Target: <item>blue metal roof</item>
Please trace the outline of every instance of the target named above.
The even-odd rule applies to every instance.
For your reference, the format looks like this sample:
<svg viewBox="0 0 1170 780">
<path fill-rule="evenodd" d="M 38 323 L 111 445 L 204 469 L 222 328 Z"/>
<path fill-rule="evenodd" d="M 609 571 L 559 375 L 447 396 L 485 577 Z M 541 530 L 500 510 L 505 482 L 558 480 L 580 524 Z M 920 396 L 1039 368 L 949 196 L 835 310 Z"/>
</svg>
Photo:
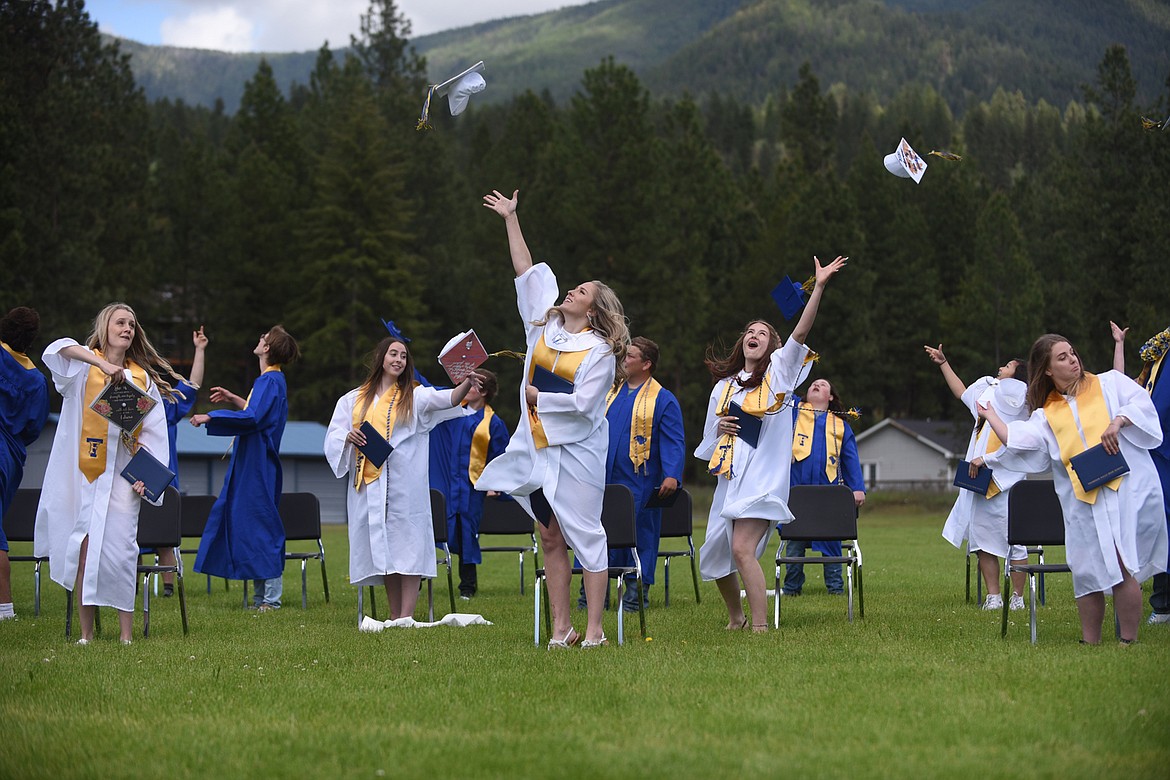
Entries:
<svg viewBox="0 0 1170 780">
<path fill-rule="evenodd" d="M 324 443 L 327 427 L 317 422 L 301 421 L 288 421 L 281 441 L 280 456 L 285 457 L 324 457 Z M 190 424 L 189 419 L 183 419 L 177 426 L 178 437 L 176 447 L 180 456 L 223 456 L 230 446 L 231 438 L 207 435 L 205 427 L 196 428 Z"/>
</svg>

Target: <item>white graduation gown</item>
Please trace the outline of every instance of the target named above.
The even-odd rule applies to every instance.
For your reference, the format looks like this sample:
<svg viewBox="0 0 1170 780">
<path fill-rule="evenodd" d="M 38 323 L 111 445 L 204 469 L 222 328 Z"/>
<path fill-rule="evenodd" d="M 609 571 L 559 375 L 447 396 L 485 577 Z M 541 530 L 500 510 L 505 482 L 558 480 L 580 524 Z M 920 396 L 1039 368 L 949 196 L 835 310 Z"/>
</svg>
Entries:
<svg viewBox="0 0 1170 780">
<path fill-rule="evenodd" d="M 1162 438 L 1158 415 L 1148 393 L 1132 380 L 1115 370 L 1098 375 L 1110 418 L 1124 414 L 1133 424 L 1121 429 L 1118 442 L 1131 471 L 1123 477 L 1119 489 L 1100 488 L 1094 505 L 1077 499 L 1043 408 L 1035 410 L 1028 420 L 1009 423 L 1009 439 L 1005 446 L 985 459 L 995 469 L 1003 467 L 1033 473 L 1051 470 L 1064 515 L 1067 561 L 1071 569 L 1075 597 L 1110 590 L 1123 579 L 1117 558 L 1119 552 L 1124 566 L 1140 582 L 1166 569 L 1168 548 L 1167 529 L 1161 484 L 1148 450 L 1158 446 Z M 1079 417 L 1075 400 L 1069 403 L 1079 427 Z"/>
<path fill-rule="evenodd" d="M 354 490 L 353 473 L 356 466 L 356 448 L 345 439 L 352 426 L 354 406 L 359 403 L 357 389 L 351 390 L 337 402 L 323 445 L 326 458 L 336 477 L 347 479 L 347 508 L 350 549 L 350 582 L 358 587 L 381 584 L 385 574 L 414 575 L 431 578 L 436 576 L 436 559 L 429 490 L 429 432 L 441 422 L 465 414 L 462 406 L 451 406 L 451 390 L 416 386 L 413 391 L 414 413 L 410 422 L 396 421 L 389 443 L 394 448 L 384 464 L 379 478 Z"/>
<path fill-rule="evenodd" d="M 42 356 L 64 401 L 47 467 L 36 518 L 34 554 L 49 557 L 51 579 L 69 590 L 74 590 L 83 538 L 89 537 L 82 592 L 83 605 L 105 606 L 132 613 L 135 607 L 138 552 L 137 530 L 140 499 L 120 473 L 132 457 L 120 443 L 120 428 L 108 422 L 105 471 L 90 484 L 81 472 L 78 463 L 83 415 L 94 414 L 85 407 L 84 398 L 90 365 L 58 354 L 66 347 L 77 346 L 76 340 L 59 339 L 48 346 Z M 147 394 L 158 402 L 144 419 L 137 442 L 163 464 L 169 463 L 169 444 L 165 414 L 158 387 L 151 381 Z"/>
<path fill-rule="evenodd" d="M 968 551 L 983 551 L 1001 558 L 1020 560 L 1027 557 L 1026 548 L 1017 546 L 1010 550 L 1007 541 L 1007 494 L 1011 487 L 1026 476 L 1023 472 L 999 468 L 994 470 L 993 479 L 1001 492 L 989 499 L 968 490 L 960 489 L 955 503 L 944 525 L 942 536 L 956 548 Z M 992 404 L 998 415 L 1007 423 L 1027 419 L 1026 384 L 1016 379 L 997 380 L 985 375 L 967 388 L 961 399 L 975 419 L 979 419 L 977 404 Z M 973 428 L 964 460 L 969 461 L 985 455 L 992 430 L 986 423 L 977 434 Z"/>
<path fill-rule="evenodd" d="M 520 422 L 504 453 L 488 463 L 475 486 L 478 491 L 493 490 L 510 494 L 535 518 L 528 495 L 542 488 L 567 541 L 584 569 L 595 572 L 608 569 L 608 547 L 600 519 L 605 487 L 605 461 L 608 444 L 605 397 L 615 377 L 615 363 L 610 346 L 592 331 L 570 334 L 556 318 L 543 326 L 534 326 L 560 298 L 555 276 L 547 265 L 540 262 L 515 280 L 519 312 L 525 328 L 527 351 L 524 377 L 529 375 L 534 348 L 543 334 L 548 347 L 567 352 L 590 350 L 575 373 L 573 393 L 540 393 L 536 409 L 550 446 L 537 450 L 534 445 L 522 381 L 520 388 Z"/>
<path fill-rule="evenodd" d="M 768 520 L 770 530 L 762 536 L 756 551 L 757 559 L 764 553 L 772 530 L 778 525 L 794 519 L 788 507 L 792 453 L 793 419 L 790 404 L 793 390 L 807 375 L 812 366 L 804 361 L 810 350 L 790 338 L 771 354 L 767 377 L 772 393 L 786 393 L 783 409 L 764 417 L 757 448 L 753 448 L 741 440 L 735 441 L 731 480 L 718 476 L 709 516 L 705 541 L 700 550 L 700 574 L 705 581 L 719 579 L 737 571 L 731 552 L 733 521 L 742 518 Z M 710 395 L 703 440 L 693 454 L 706 462 L 714 455 L 720 436 L 717 429 L 720 403 L 728 385 L 734 379 L 729 377 L 717 382 Z M 730 399 L 741 405 L 749 391 L 737 386 Z M 745 380 L 751 375 L 745 371 L 738 376 Z"/>
</svg>

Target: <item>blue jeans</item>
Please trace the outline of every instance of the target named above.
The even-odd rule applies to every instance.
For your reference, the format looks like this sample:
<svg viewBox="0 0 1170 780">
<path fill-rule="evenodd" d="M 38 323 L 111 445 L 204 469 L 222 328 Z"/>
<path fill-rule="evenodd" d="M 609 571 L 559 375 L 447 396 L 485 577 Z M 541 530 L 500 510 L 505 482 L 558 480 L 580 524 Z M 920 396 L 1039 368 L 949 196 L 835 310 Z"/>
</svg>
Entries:
<svg viewBox="0 0 1170 780">
<path fill-rule="evenodd" d="M 801 592 L 805 579 L 804 564 L 786 564 L 785 578 L 783 584 L 783 590 L 787 593 L 797 593 Z M 839 594 L 844 592 L 844 585 L 841 564 L 828 564 L 823 566 L 826 586 L 830 593 Z M 789 557 L 804 557 L 809 543 L 801 541 L 787 540 L 785 544 L 785 555 Z"/>
<path fill-rule="evenodd" d="M 257 607 L 265 604 L 278 609 L 281 605 L 281 600 L 283 589 L 283 583 L 282 576 L 270 579 L 253 579 L 253 604 Z"/>
</svg>

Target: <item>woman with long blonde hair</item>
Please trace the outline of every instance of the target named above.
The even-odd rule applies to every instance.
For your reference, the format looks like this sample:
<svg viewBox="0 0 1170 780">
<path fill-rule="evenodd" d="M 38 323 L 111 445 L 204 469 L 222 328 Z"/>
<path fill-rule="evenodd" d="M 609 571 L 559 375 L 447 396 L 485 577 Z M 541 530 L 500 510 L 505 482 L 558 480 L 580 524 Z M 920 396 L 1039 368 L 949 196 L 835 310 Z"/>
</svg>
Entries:
<svg viewBox="0 0 1170 780">
<path fill-rule="evenodd" d="M 129 484 L 120 473 L 140 447 L 164 465 L 170 458 L 162 395 L 172 396 L 172 388 L 163 375 L 179 378 L 151 344 L 133 310 L 124 303 L 110 303 L 96 316 L 86 347 L 67 337 L 48 345 L 42 357 L 64 399 L 44 482 L 53 489 L 43 490 L 36 518 L 35 553 L 49 557 L 51 579 L 77 594 L 82 645 L 93 640 L 95 610 L 99 605 L 118 609 L 120 639 L 125 644 L 131 642 L 138 546 L 136 539 L 139 507 L 144 494 L 142 483 Z M 109 383 L 130 382 L 156 402 L 136 430 L 127 434 L 89 407 Z"/>
<path fill-rule="evenodd" d="M 459 405 L 472 387 L 479 387 L 479 377 L 473 373 L 454 389 L 438 389 L 414 385 L 415 366 L 410 349 L 403 338 L 386 337 L 375 347 L 366 381 L 338 399 L 326 436 L 324 448 L 327 461 L 338 478 L 348 476 L 347 507 L 350 548 L 350 583 L 360 588 L 381 583 L 385 586 L 391 620 L 413 616 L 421 579 L 436 577 L 435 543 L 429 494 L 429 432 L 441 422 L 465 414 Z M 360 448 L 368 444 L 361 425 L 367 421 L 394 448 L 380 466 L 366 460 Z"/>
<path fill-rule="evenodd" d="M 1029 357 L 1028 419 L 1005 424 L 990 403 L 979 408 L 1005 446 L 971 462 L 975 466 L 986 465 L 1033 473 L 1051 472 L 1064 516 L 1066 556 L 1071 571 L 1084 644 L 1101 643 L 1106 592 L 1112 592 L 1122 644 L 1135 642 L 1142 612 L 1141 581 L 1166 570 L 1168 543 L 1162 489 L 1149 450 L 1159 446 L 1163 437 L 1157 411 L 1146 390 L 1115 369 L 1099 375 L 1086 372 L 1078 353 L 1064 336 L 1048 333 L 1035 341 Z M 1087 491 L 1070 464 L 1072 458 L 1099 443 L 1108 454 L 1122 454 L 1131 471 L 1112 481 Z"/>
<path fill-rule="evenodd" d="M 561 301 L 556 278 L 546 263 L 534 264 L 518 222 L 518 189 L 509 199 L 496 190 L 484 197 L 484 205 L 504 219 L 516 284 L 518 305 L 526 336 L 525 380 L 521 386 L 521 421 L 505 452 L 487 465 L 475 486 L 478 491 L 494 490 L 511 494 L 539 523 L 554 633 L 548 648 L 567 648 L 580 642 L 584 648 L 607 644 L 601 625 L 607 580 L 608 551 L 601 521 L 608 433 L 605 415 L 607 393 L 623 373 L 621 368 L 630 338 L 621 302 L 611 288 L 596 279 L 569 289 Z M 569 594 L 571 570 L 567 547 L 571 546 L 582 567 L 587 601 L 587 626 L 584 638 L 571 625 Z M 538 389 L 539 374 L 551 373 L 562 382 L 562 392 Z"/>
</svg>

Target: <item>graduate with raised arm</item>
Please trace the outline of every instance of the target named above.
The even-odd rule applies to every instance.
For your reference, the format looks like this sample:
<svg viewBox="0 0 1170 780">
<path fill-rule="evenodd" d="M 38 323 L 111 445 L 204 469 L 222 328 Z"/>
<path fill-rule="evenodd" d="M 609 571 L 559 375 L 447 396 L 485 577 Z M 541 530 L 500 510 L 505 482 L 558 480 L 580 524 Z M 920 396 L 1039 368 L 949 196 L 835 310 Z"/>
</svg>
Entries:
<svg viewBox="0 0 1170 780">
<path fill-rule="evenodd" d="M 391 336 L 381 340 L 374 351 L 366 381 L 337 400 L 324 444 L 326 459 L 337 478 L 348 476 L 347 509 L 350 549 L 350 584 L 360 587 L 384 584 L 392 620 L 413 616 L 422 578 L 436 577 L 436 561 L 428 476 L 430 431 L 442 421 L 464 415 L 460 404 L 472 389 L 480 389 L 480 378 L 474 372 L 452 390 L 416 385 L 414 360 L 404 340 Z M 368 460 L 360 449 L 368 444 L 361 425 L 368 422 L 393 449 L 380 466 Z"/>
<path fill-rule="evenodd" d="M 287 384 L 281 367 L 294 361 L 301 355 L 296 340 L 279 324 L 262 334 L 253 350 L 261 372 L 246 400 L 222 387 L 212 387 L 211 400 L 215 403 L 228 403 L 236 408 L 195 415 L 190 420 L 195 427 L 206 426 L 208 435 L 234 437 L 231 447 L 231 458 L 222 488 L 209 516 L 196 558 L 195 571 L 229 579 L 254 580 L 254 607 L 262 611 L 280 608 L 285 547 L 284 527 L 278 511 L 282 487 L 282 469 L 278 451 L 288 416 Z"/>
<path fill-rule="evenodd" d="M 38 438 L 44 428 L 49 410 L 47 380 L 26 354 L 38 332 L 40 320 L 37 311 L 27 307 L 16 307 L 0 319 L 0 519 L 5 516 L 22 481 L 28 446 Z M 9 544 L 0 524 L 0 621 L 16 617 L 11 595 L 10 580 Z"/>
<path fill-rule="evenodd" d="M 1027 549 L 1021 546 L 1009 546 L 1007 541 L 1008 493 L 1012 485 L 1025 477 L 1024 473 L 1002 468 L 993 471 L 992 484 L 985 495 L 961 489 L 942 531 L 942 537 L 957 548 L 976 553 L 979 571 L 984 580 L 987 594 L 981 609 L 990 611 L 1001 610 L 1003 603 L 1000 581 L 1000 559 L 1008 559 L 1017 564 L 1027 564 Z M 1027 362 L 1015 357 L 999 368 L 995 378 L 985 375 L 967 387 L 953 369 L 939 344 L 937 348 L 924 345 L 925 354 L 939 367 L 951 393 L 967 407 L 975 422 L 964 458 L 968 463 L 1002 446 L 1001 441 L 979 415 L 979 404 L 993 403 L 1005 421 L 1026 419 L 1029 413 L 1025 403 L 1027 370 Z M 1026 574 L 1017 571 L 1011 575 L 1013 593 L 1008 604 L 1011 610 L 1021 610 L 1025 607 L 1022 595 L 1026 582 Z"/>
<path fill-rule="evenodd" d="M 162 464 L 170 461 L 162 398 L 174 394 L 163 374 L 180 379 L 152 345 L 132 309 L 124 303 L 110 303 L 98 314 L 85 347 L 66 337 L 47 346 L 43 358 L 64 401 L 46 471 L 36 521 L 34 554 L 49 557 L 51 578 L 67 590 L 73 590 L 79 602 L 80 645 L 93 640 L 96 608 L 103 605 L 117 609 L 121 642 L 131 642 L 138 555 L 137 534 L 138 512 L 145 493 L 143 482 L 130 483 L 120 475 L 134 453 L 143 448 Z M 130 382 L 156 402 L 133 433 L 126 433 L 90 407 L 109 383 Z"/>
<path fill-rule="evenodd" d="M 792 334 L 784 343 L 775 328 L 765 321 L 750 321 L 729 353 L 719 357 L 710 347 L 705 362 L 715 382 L 709 401 L 704 437 L 694 454 L 709 463 L 709 472 L 718 477 L 703 545 L 700 552 L 700 574 L 704 580 L 715 580 L 728 610 L 728 630 L 745 628 L 748 624 L 740 594 L 740 580 L 746 593 L 754 632 L 767 632 L 766 588 L 759 558 L 764 552 L 771 529 L 794 518 L 788 507 L 794 419 L 786 407 L 791 393 L 806 376 L 814 354 L 805 345 L 827 282 L 846 265 L 847 258 L 840 256 L 824 266 L 814 256 L 815 286 Z M 739 439 L 740 421 L 729 411 L 731 401 L 760 421 L 759 439 L 755 447 Z"/>
<path fill-rule="evenodd" d="M 504 219 L 516 284 L 518 308 L 525 331 L 527 349 L 521 393 L 521 420 L 504 454 L 487 465 L 476 485 L 476 490 L 505 492 L 513 496 L 539 523 L 553 627 L 549 648 L 565 648 L 578 643 L 587 648 L 608 644 L 602 630 L 602 615 L 608 576 L 608 551 L 601 521 L 608 436 L 605 399 L 608 391 L 625 377 L 622 365 L 630 339 L 621 303 L 613 290 L 599 281 L 584 282 L 568 290 L 560 304 L 556 277 L 545 263 L 534 265 L 517 216 L 518 190 L 509 198 L 496 191 L 484 197 L 484 205 Z M 571 569 L 566 546 L 571 545 L 584 570 L 588 618 L 584 640 L 572 626 L 569 599 Z M 569 392 L 540 391 L 534 382 L 537 366 L 572 384 Z M 540 492 L 544 502 L 529 498 Z M 552 515 L 542 510 L 546 501 Z"/>
<path fill-rule="evenodd" d="M 197 399 L 197 392 L 201 385 L 205 370 L 205 351 L 209 341 L 201 325 L 199 330 L 192 333 L 194 352 L 190 377 L 179 382 L 175 388 L 173 400 L 164 399 L 164 409 L 166 417 L 170 454 L 169 468 L 176 475 L 170 484 L 180 491 L 177 448 L 177 426 L 193 409 Z M 161 548 L 156 551 L 161 566 L 173 566 L 176 562 L 173 548 Z M 174 572 L 165 572 L 162 576 L 164 586 L 163 597 L 172 597 L 174 590 Z"/>
<path fill-rule="evenodd" d="M 1098 375 L 1086 372 L 1075 349 L 1065 337 L 1047 333 L 1034 343 L 1029 358 L 1030 371 L 1027 398 L 1030 418 L 1005 424 L 991 403 L 979 408 L 1005 446 L 971 463 L 1034 473 L 1051 471 L 1064 516 L 1066 559 L 1071 571 L 1084 644 L 1100 644 L 1106 592 L 1112 591 L 1122 644 L 1136 642 L 1142 609 L 1140 582 L 1167 569 L 1168 547 L 1166 518 L 1162 487 L 1149 451 L 1163 443 L 1158 414 L 1148 392 L 1117 370 Z M 1071 465 L 1070 459 L 1099 443 L 1108 454 L 1122 454 L 1131 471 L 1095 489 L 1085 490 Z"/>
</svg>

